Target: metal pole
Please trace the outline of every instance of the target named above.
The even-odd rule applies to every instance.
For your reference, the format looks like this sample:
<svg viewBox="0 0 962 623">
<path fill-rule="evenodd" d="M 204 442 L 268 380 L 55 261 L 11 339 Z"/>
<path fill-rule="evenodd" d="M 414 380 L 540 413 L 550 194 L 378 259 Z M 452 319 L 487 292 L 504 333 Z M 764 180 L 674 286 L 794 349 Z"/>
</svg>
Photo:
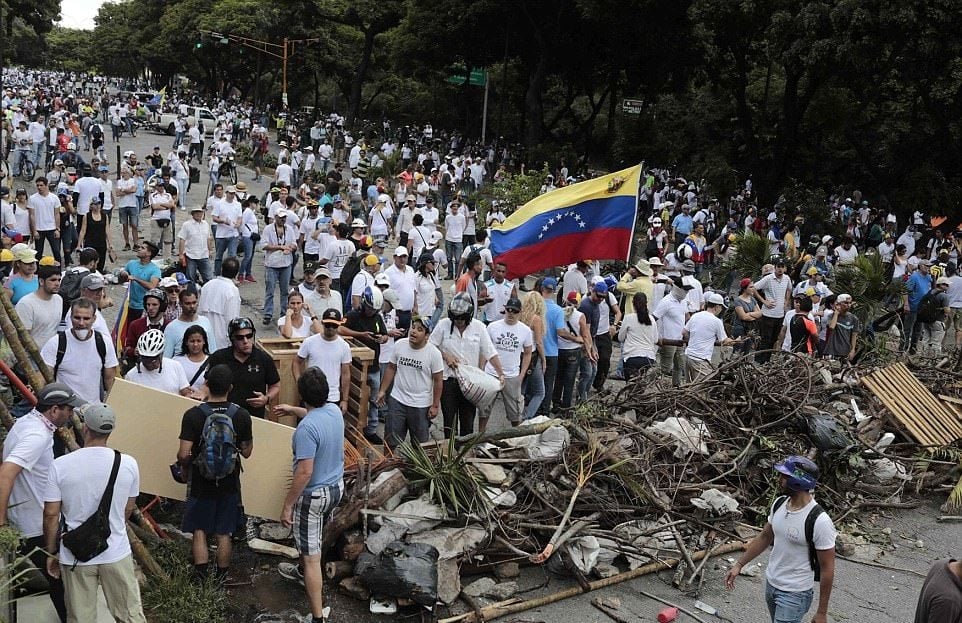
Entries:
<svg viewBox="0 0 962 623">
<path fill-rule="evenodd" d="M 288 38 L 285 36 L 283 46 L 282 71 L 282 104 L 284 109 L 286 110 L 288 104 L 287 81 L 287 71 L 288 49 Z"/>
<path fill-rule="evenodd" d="M 487 124 L 488 103 L 489 97 L 489 81 L 486 70 L 484 70 L 485 85 L 484 94 L 482 120 L 481 141 L 482 145 L 485 143 Z"/>
</svg>

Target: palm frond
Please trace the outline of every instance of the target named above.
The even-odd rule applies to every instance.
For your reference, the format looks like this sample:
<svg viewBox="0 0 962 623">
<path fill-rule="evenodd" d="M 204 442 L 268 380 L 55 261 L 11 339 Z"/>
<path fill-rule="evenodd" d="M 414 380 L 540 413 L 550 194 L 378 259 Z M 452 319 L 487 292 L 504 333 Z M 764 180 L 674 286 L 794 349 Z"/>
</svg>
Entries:
<svg viewBox="0 0 962 623">
<path fill-rule="evenodd" d="M 833 292 L 851 294 L 856 304 L 853 311 L 863 324 L 868 323 L 880 314 L 886 300 L 895 300 L 905 289 L 901 281 L 889 279 L 887 271 L 878 254 L 859 255 L 853 264 L 839 266 L 835 268 L 829 285 Z"/>
<path fill-rule="evenodd" d="M 770 245 L 767 239 L 751 232 L 737 234 L 734 244 L 736 249 L 733 255 L 724 265 L 725 270 L 716 272 L 718 276 L 724 279 L 730 271 L 734 271 L 738 278 L 748 277 L 754 279 L 758 278 L 761 274 L 762 267 L 770 260 Z"/>
</svg>

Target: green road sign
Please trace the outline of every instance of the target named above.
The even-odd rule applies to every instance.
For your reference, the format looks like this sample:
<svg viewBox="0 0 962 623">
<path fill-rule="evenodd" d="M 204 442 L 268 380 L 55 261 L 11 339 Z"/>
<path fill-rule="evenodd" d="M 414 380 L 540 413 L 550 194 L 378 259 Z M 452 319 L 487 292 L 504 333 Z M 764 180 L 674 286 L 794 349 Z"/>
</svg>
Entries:
<svg viewBox="0 0 962 623">
<path fill-rule="evenodd" d="M 484 86 L 486 82 L 486 71 L 482 68 L 472 68 L 470 74 L 467 78 L 470 85 L 475 86 Z M 446 82 L 458 85 L 463 85 L 465 82 L 464 68 L 459 68 L 456 73 L 446 78 Z"/>
</svg>

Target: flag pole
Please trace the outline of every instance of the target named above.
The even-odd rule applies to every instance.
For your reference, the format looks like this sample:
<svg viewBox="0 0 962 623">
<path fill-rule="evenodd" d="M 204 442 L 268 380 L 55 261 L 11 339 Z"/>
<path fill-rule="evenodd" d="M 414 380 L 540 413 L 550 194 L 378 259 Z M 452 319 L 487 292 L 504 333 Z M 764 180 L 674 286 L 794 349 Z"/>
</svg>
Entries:
<svg viewBox="0 0 962 623">
<path fill-rule="evenodd" d="M 636 241 L 636 229 L 638 221 L 638 214 L 640 206 L 642 183 L 642 178 L 644 174 L 644 160 L 638 166 L 638 183 L 636 191 L 635 213 L 631 233 L 629 247 L 626 256 L 626 264 L 631 265 L 632 256 Z"/>
</svg>

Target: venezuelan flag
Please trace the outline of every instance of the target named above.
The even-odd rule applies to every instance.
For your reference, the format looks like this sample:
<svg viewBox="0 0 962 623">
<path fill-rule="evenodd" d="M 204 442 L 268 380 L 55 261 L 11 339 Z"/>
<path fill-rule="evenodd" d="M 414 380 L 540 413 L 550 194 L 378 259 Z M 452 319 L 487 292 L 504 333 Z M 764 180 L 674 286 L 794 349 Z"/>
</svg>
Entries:
<svg viewBox="0 0 962 623">
<path fill-rule="evenodd" d="M 636 217 L 641 171 L 641 165 L 563 188 L 539 196 L 522 206 L 491 232 L 490 250 L 496 261 L 505 263 L 511 277 L 523 276 L 551 266 L 566 265 L 581 259 L 627 259 Z"/>
<path fill-rule="evenodd" d="M 129 287 L 126 288 L 123 301 L 119 307 L 119 309 L 112 332 L 112 336 L 118 357 L 123 353 L 123 346 L 126 339 L 126 333 L 128 324 L 129 304 Z"/>
</svg>

